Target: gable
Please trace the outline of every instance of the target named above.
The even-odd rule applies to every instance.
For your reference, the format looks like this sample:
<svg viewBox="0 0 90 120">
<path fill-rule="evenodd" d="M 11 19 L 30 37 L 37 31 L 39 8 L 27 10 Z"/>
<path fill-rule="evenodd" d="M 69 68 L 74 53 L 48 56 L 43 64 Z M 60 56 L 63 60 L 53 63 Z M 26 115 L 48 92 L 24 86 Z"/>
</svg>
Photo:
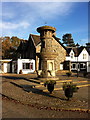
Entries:
<svg viewBox="0 0 90 120">
<path fill-rule="evenodd" d="M 36 47 L 36 53 L 40 53 L 41 47 L 41 41 Z"/>
<path fill-rule="evenodd" d="M 87 54 L 88 56 L 88 53 L 86 49 L 84 48 L 79 55 L 79 56 L 83 54 Z"/>
<path fill-rule="evenodd" d="M 40 37 L 41 36 L 37 35 L 30 34 L 31 38 L 33 41 L 35 46 L 36 46 L 41 42 Z"/>
<path fill-rule="evenodd" d="M 67 48 L 67 56 L 69 56 L 71 51 L 73 50 L 74 54 L 76 57 L 80 55 L 84 48 L 85 48 L 86 51 L 86 48 L 82 46 L 78 48 L 75 47 L 71 48 Z"/>
<path fill-rule="evenodd" d="M 38 35 L 30 34 L 30 36 L 35 46 L 35 47 L 39 44 L 41 43 L 40 36 Z M 55 39 L 59 44 L 61 46 L 66 50 L 66 48 L 59 40 L 61 39 L 57 38 L 54 34 L 53 37 L 52 35 L 53 39 Z"/>
<path fill-rule="evenodd" d="M 66 47 L 60 42 L 60 38 L 57 38 L 54 34 L 52 37 L 65 49 L 67 51 Z"/>
<path fill-rule="evenodd" d="M 72 48 L 69 54 L 70 56 L 73 52 L 74 55 L 75 53 L 73 49 Z"/>
</svg>

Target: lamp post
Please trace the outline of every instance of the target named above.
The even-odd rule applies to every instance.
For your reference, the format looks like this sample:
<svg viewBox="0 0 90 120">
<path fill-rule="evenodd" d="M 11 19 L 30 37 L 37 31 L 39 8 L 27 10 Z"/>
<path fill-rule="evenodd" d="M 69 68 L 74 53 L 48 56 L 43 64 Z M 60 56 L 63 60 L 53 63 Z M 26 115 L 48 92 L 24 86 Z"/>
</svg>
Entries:
<svg viewBox="0 0 90 120">
<path fill-rule="evenodd" d="M 77 78 L 78 76 L 78 50 L 79 44 L 77 42 L 76 46 L 77 50 Z"/>
</svg>

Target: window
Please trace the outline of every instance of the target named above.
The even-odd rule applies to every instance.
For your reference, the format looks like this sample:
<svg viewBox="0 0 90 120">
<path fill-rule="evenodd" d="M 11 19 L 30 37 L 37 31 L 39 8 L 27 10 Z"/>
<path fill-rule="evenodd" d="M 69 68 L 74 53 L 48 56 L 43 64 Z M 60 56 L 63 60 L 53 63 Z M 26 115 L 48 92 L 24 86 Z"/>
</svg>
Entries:
<svg viewBox="0 0 90 120">
<path fill-rule="evenodd" d="M 73 52 L 72 54 L 71 52 L 71 58 L 75 57 L 74 56 Z"/>
<path fill-rule="evenodd" d="M 80 68 L 83 68 L 83 64 L 80 64 Z"/>
<path fill-rule="evenodd" d="M 76 64 L 72 64 L 71 68 L 76 68 Z"/>
<path fill-rule="evenodd" d="M 80 68 L 86 68 L 86 65 L 83 63 L 81 63 L 80 66 Z"/>
<path fill-rule="evenodd" d="M 23 69 L 28 69 L 33 70 L 33 63 L 23 63 Z"/>
<path fill-rule="evenodd" d="M 29 68 L 30 63 L 23 63 L 23 69 L 29 69 L 30 67 Z"/>
<path fill-rule="evenodd" d="M 30 69 L 33 70 L 33 63 L 30 63 Z"/>
<path fill-rule="evenodd" d="M 87 55 L 85 54 L 83 54 L 83 59 L 86 59 Z"/>
</svg>

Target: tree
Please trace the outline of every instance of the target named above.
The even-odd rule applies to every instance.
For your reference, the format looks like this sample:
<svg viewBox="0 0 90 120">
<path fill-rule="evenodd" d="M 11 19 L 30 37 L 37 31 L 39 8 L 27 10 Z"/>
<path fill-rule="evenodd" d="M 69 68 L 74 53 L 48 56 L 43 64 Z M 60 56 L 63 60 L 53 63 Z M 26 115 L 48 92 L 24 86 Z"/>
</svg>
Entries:
<svg viewBox="0 0 90 120">
<path fill-rule="evenodd" d="M 19 46 L 21 39 L 17 38 L 19 37 L 14 36 L 12 37 L 11 38 L 12 47 L 16 49 L 17 49 L 18 45 Z"/>
<path fill-rule="evenodd" d="M 11 46 L 10 40 L 10 37 L 4 37 L 2 41 L 2 58 L 10 58 L 10 52 L 9 54 Z"/>
<path fill-rule="evenodd" d="M 65 46 L 74 47 L 75 45 L 75 44 L 71 34 L 67 33 L 68 34 L 63 35 L 62 41 L 64 42 L 62 43 L 67 45 Z"/>
<path fill-rule="evenodd" d="M 89 47 L 90 47 L 90 42 L 86 43 L 86 46 Z"/>
<path fill-rule="evenodd" d="M 19 37 L 14 36 L 10 38 L 11 37 L 5 36 L 7 37 L 3 37 L 2 42 L 2 58 L 5 59 L 12 59 L 12 58 L 17 56 L 16 49 L 17 51 L 18 46 L 19 46 L 21 41 L 26 41 L 22 39 L 17 38 Z"/>
</svg>

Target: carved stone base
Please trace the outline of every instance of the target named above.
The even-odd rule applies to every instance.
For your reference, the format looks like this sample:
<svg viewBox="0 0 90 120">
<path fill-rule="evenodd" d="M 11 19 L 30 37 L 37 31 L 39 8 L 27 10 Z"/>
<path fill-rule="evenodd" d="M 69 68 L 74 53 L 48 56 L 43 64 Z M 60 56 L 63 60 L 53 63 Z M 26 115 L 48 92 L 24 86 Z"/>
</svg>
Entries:
<svg viewBox="0 0 90 120">
<path fill-rule="evenodd" d="M 42 81 L 53 80 L 59 80 L 59 78 L 57 77 L 49 77 L 45 78 L 37 78 Z"/>
</svg>

